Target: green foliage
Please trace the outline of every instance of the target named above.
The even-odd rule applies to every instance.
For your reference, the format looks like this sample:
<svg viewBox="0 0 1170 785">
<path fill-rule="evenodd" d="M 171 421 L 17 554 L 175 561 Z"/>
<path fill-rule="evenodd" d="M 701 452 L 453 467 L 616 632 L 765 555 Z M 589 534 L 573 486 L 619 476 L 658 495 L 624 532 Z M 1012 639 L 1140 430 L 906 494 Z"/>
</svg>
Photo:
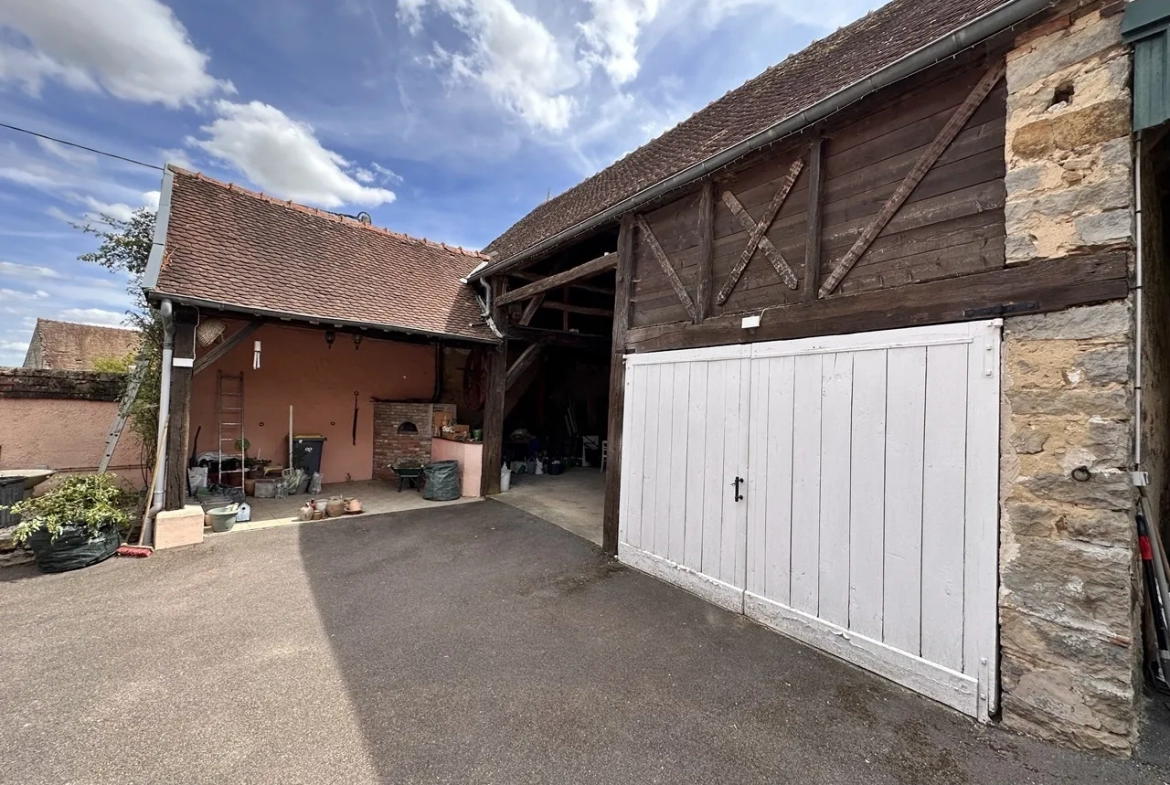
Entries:
<svg viewBox="0 0 1170 785">
<path fill-rule="evenodd" d="M 95 358 L 93 362 L 93 370 L 104 373 L 128 373 L 136 358 L 135 354 L 133 352 L 121 357 L 112 356 Z"/>
<path fill-rule="evenodd" d="M 102 238 L 98 250 L 80 256 L 79 260 L 95 263 L 114 271 L 125 271 L 135 279 L 132 285 L 136 285 L 145 272 L 153 240 L 155 213 L 144 208 L 134 212 L 129 220 L 120 220 L 103 214 L 101 226 L 88 225 L 80 227 L 84 232 Z"/>
<path fill-rule="evenodd" d="M 154 464 L 158 434 L 158 405 L 161 382 L 161 357 L 163 338 L 163 326 L 157 312 L 149 307 L 141 290 L 141 278 L 146 269 L 153 240 L 155 214 L 145 208 L 137 210 L 127 222 L 103 214 L 101 224 L 77 227 L 101 239 L 98 250 L 80 256 L 79 260 L 98 264 L 110 270 L 127 272 L 131 277 L 129 290 L 135 300 L 135 309 L 128 314 L 128 323 L 140 331 L 142 338 L 139 355 L 125 364 L 144 362 L 148 367 L 129 413 L 128 426 L 142 444 L 141 461 L 147 473 Z"/>
<path fill-rule="evenodd" d="M 128 493 L 121 488 L 115 476 L 107 473 L 99 475 L 78 475 L 67 477 L 54 489 L 42 496 L 20 501 L 10 507 L 10 512 L 21 515 L 21 522 L 12 533 L 11 539 L 18 544 L 23 543 L 37 531 L 46 529 L 55 541 L 63 526 L 70 524 L 84 526 L 94 533 L 112 525 L 124 530 L 129 529 L 132 512 L 137 503 L 137 495 Z"/>
</svg>

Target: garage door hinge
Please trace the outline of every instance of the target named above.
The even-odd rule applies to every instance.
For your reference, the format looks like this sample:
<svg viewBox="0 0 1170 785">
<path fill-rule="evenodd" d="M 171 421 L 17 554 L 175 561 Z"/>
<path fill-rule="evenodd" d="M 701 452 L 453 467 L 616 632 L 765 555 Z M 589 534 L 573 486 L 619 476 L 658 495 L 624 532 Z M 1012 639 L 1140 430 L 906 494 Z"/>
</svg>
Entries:
<svg viewBox="0 0 1170 785">
<path fill-rule="evenodd" d="M 983 308 L 969 309 L 964 311 L 964 317 L 974 319 L 1037 311 L 1042 306 L 1036 301 L 1022 301 L 1024 302 L 1001 304 Z"/>
</svg>

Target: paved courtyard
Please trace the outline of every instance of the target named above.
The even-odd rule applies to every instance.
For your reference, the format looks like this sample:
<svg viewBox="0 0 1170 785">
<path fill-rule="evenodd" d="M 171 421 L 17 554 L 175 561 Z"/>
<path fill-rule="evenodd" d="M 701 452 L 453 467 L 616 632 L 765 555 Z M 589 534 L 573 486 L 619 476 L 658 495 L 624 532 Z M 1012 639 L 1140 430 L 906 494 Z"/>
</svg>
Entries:
<svg viewBox="0 0 1170 785">
<path fill-rule="evenodd" d="M 589 542 L 507 505 L 484 503 L 260 530 L 138 560 L 117 559 L 76 573 L 44 577 L 25 567 L 0 571 L 0 718 L 5 736 L 1 783 L 350 783 L 916 783 L 1165 783 L 1170 769 L 1074 753 L 991 729 L 601 557 Z"/>
</svg>

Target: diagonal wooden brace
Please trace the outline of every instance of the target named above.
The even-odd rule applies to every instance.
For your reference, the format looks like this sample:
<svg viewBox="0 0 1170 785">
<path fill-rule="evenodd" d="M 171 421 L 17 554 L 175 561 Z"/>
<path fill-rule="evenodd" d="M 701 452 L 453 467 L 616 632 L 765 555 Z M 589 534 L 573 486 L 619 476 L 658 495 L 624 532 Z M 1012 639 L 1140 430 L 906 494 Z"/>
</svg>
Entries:
<svg viewBox="0 0 1170 785">
<path fill-rule="evenodd" d="M 722 196 L 724 202 L 742 225 L 750 230 L 748 243 L 717 297 L 717 304 L 725 303 L 758 248 L 765 254 L 781 279 L 790 289 L 796 289 L 798 285 L 797 277 L 782 255 L 767 238 L 766 234 L 787 198 L 804 165 L 803 157 L 794 161 L 776 193 L 766 208 L 759 222 L 754 222 L 747 211 L 730 191 L 725 191 Z"/>
<path fill-rule="evenodd" d="M 653 255 L 654 255 L 676 294 L 679 298 L 692 321 L 698 321 L 697 311 L 693 302 L 665 253 L 643 217 L 639 214 L 635 220 L 639 230 L 645 238 Z"/>
<path fill-rule="evenodd" d="M 819 291 L 819 297 L 823 298 L 832 293 L 898 211 L 921 181 L 950 145 L 1005 72 L 1005 66 L 1002 62 L 993 65 L 978 83 L 918 160 L 913 168 L 845 255 L 838 263 Z"/>
</svg>

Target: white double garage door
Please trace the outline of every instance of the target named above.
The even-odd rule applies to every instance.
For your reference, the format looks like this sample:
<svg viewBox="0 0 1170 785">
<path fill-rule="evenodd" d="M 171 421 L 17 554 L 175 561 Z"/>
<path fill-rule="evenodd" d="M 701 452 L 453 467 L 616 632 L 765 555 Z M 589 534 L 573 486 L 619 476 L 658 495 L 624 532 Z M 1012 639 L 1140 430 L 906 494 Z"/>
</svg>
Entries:
<svg viewBox="0 0 1170 785">
<path fill-rule="evenodd" d="M 986 719 L 997 701 L 997 506 L 1000 322 L 993 321 L 628 356 L 626 366 L 619 556 L 620 560 L 973 716 Z"/>
</svg>

